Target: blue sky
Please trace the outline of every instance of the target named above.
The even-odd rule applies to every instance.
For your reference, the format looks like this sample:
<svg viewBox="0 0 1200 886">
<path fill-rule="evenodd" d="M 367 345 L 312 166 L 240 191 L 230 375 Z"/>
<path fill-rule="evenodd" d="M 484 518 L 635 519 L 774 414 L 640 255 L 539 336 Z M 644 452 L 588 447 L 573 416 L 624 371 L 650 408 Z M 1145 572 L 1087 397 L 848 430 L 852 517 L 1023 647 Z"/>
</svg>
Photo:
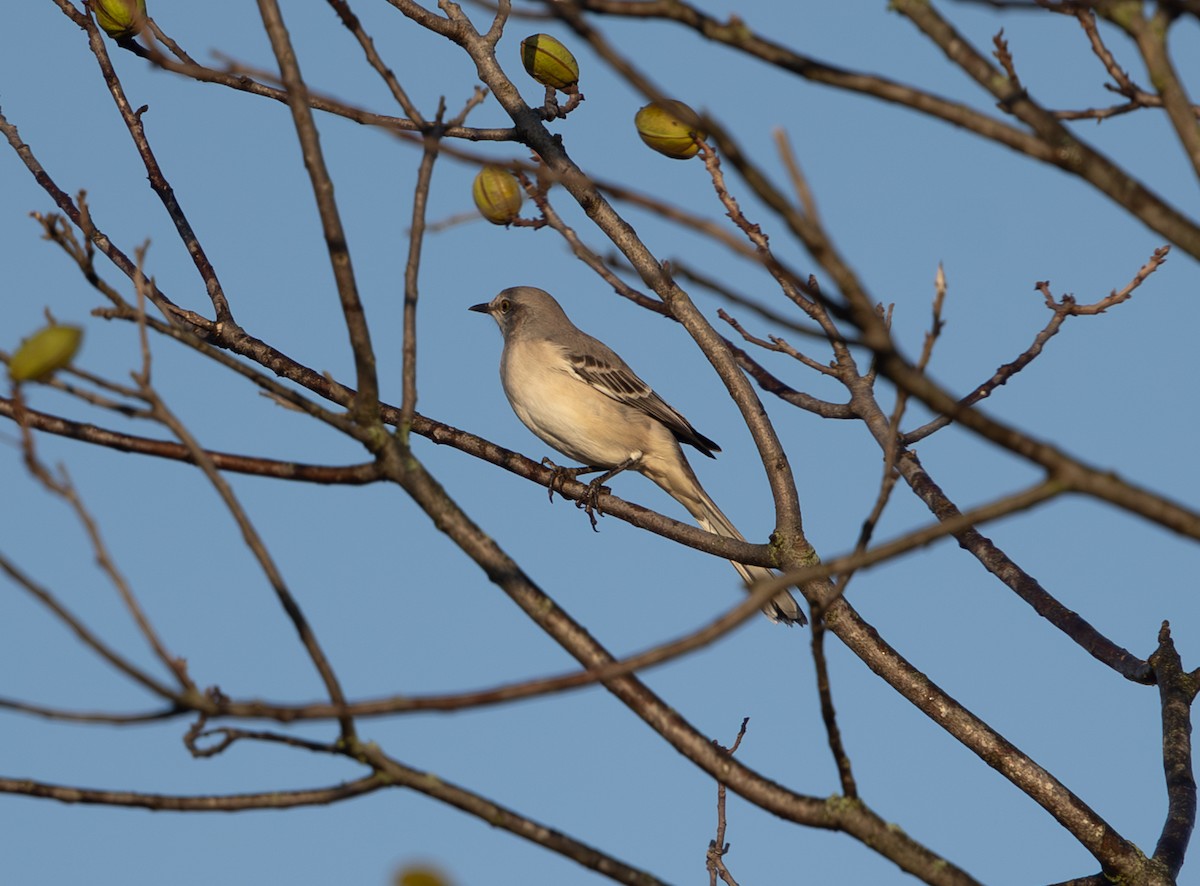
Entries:
<svg viewBox="0 0 1200 886">
<path fill-rule="evenodd" d="M 1025 349 L 1047 318 L 1035 281 L 1091 302 L 1124 285 L 1163 241 L 1078 181 L 914 113 L 799 81 L 670 26 L 599 23 L 665 90 L 721 118 L 772 175 L 782 175 L 770 131 L 787 130 L 830 230 L 877 300 L 895 304 L 896 335 L 911 355 L 919 350 L 939 261 L 949 281 L 945 331 L 930 370 L 947 388 L 964 393 Z M 462 690 L 567 670 L 571 664 L 395 487 L 325 488 L 231 477 L 352 696 Z M 913 663 L 1063 781 L 1128 838 L 1151 852 L 1165 811 L 1156 691 L 1122 681 L 1067 641 L 946 541 L 855 578 L 851 601 Z M 7 883 L 385 883 L 397 865 L 430 858 L 459 883 L 601 883 L 581 867 L 411 792 L 389 791 L 324 809 L 203 815 L 101 809 L 0 795 L 0 871 Z M 724 452 L 696 467 L 708 491 L 750 539 L 763 539 L 772 527 L 770 494 L 749 436 L 715 375 L 683 331 L 619 299 L 548 230 L 502 229 L 474 219 L 428 235 L 421 273 L 419 411 L 535 458 L 552 454 L 513 417 L 496 377 L 501 342 L 491 321 L 465 310 L 511 284 L 551 290 L 579 326 L 605 340 Z M 363 721 L 360 732 L 409 765 L 434 772 L 673 882 L 697 882 L 715 825 L 715 785 L 600 688 L 480 711 Z M 127 53 L 113 52 L 133 105 L 147 104 L 146 131 L 245 328 L 303 363 L 349 381 L 353 370 L 318 222 L 286 107 L 151 69 Z M 318 700 L 321 686 L 232 522 L 198 471 L 42 436 L 43 459 L 65 464 L 160 633 L 200 684 L 240 696 Z M 1069 322 L 1040 359 L 987 402 L 991 414 L 1182 503 L 1200 502 L 1194 454 L 1197 414 L 1190 356 L 1199 319 L 1197 264 L 1178 251 L 1124 306 Z M 474 519 L 614 654 L 634 652 L 702 625 L 738 599 L 729 565 L 607 518 L 593 534 L 583 514 L 534 485 L 452 449 L 417 440 L 414 452 Z M 984 882 L 1050 882 L 1095 872 L 1094 862 L 1049 816 L 900 698 L 831 638 L 831 673 L 841 724 L 864 799 L 880 814 Z M 149 240 L 148 270 L 177 302 L 204 312 L 208 300 L 142 170 L 81 33 L 49 0 L 9 4 L 0 36 L 0 107 L 65 191 L 87 190 L 96 221 L 126 252 Z M 1197 546 L 1096 502 L 1072 496 L 989 526 L 984 531 L 1061 601 L 1137 655 L 1149 655 L 1162 619 L 1170 619 L 1186 667 L 1200 656 Z M 727 744 L 750 716 L 739 759 L 795 790 L 823 797 L 839 789 L 820 722 L 807 634 L 755 619 L 707 650 L 645 674 L 645 681 L 703 732 Z M 246 742 L 213 759 L 193 760 L 181 743 L 186 721 L 121 729 L 52 724 L 0 710 L 0 774 L 89 787 L 197 794 L 317 787 L 361 774 L 344 761 Z M 378 355 L 383 398 L 399 403 L 402 278 L 418 150 L 354 123 L 317 117 Z M 88 316 L 99 299 L 27 215 L 52 206 L 7 145 L 0 153 L 0 259 L 6 272 L 0 349 L 40 326 L 43 310 L 87 327 L 80 366 L 122 381 L 139 364 L 134 329 Z M 153 663 L 68 512 L 25 476 L 11 427 L 0 427 L 0 549 L 139 663 Z M 736 3 L 748 26 L 833 64 L 884 74 L 988 110 L 992 103 L 884 3 L 774 4 Z M 206 447 L 332 465 L 365 460 L 360 446 L 273 404 L 184 349 L 154 341 L 155 385 Z M 724 217 L 699 162 L 672 162 L 643 148 L 630 121 L 643 100 L 565 32 L 550 28 L 577 51 L 586 103 L 555 127 L 574 160 L 598 178 L 618 179 L 717 219 Z M 879 485 L 880 453 L 859 425 L 821 421 L 764 397 L 796 472 L 809 538 L 825 558 L 850 550 Z M 154 702 L 108 669 L 10 583 L 0 584 L 0 695 L 79 709 L 142 711 Z M 729 866 L 742 883 L 903 883 L 910 878 L 845 836 L 795 827 L 729 798 Z M 1105 105 L 1104 74 L 1069 18 L 995 12 L 967 4 L 946 6 L 959 28 L 983 50 L 1002 25 L 1030 93 L 1049 107 Z M 453 113 L 476 84 L 466 57 L 379 3 L 354 4 L 385 58 L 426 113 L 443 94 Z M 290 3 L 283 8 L 309 86 L 387 113 L 398 113 L 324 3 Z M 1162 116 L 1146 111 L 1076 130 L 1190 215 L 1197 209 L 1197 185 Z M 964 509 L 1035 481 L 1035 471 L 952 427 L 919 444 L 923 463 Z M 151 14 L 200 61 L 216 50 L 257 68 L 274 64 L 253 3 L 156 4 Z M 656 257 L 690 264 L 783 309 L 767 278 L 695 234 L 619 205 Z M 471 211 L 472 166 L 444 157 L 437 166 L 429 210 L 432 221 Z M 814 265 L 731 175 L 731 187 L 780 255 L 807 273 Z M 156 431 L 37 388 L 31 405 L 141 434 Z M 518 68 L 519 39 L 547 25 L 513 20 L 497 52 L 531 103 L 542 93 Z M 900 488 L 878 535 L 887 539 L 929 521 L 923 506 Z M 681 509 L 640 477 L 615 480 L 617 494 L 684 520 Z M 767 354 L 770 368 L 804 391 L 838 399 L 831 382 Z M 1174 49 L 1184 77 L 1200 83 L 1197 26 L 1183 23 Z M 561 189 L 553 204 L 595 249 L 610 251 Z M 512 144 L 476 144 L 475 152 L 500 161 L 526 155 Z M 501 127 L 504 113 L 489 100 L 469 122 Z M 1125 40 L 1111 43 L 1137 80 L 1148 81 Z M 720 302 L 695 289 L 695 302 L 714 320 Z M 295 733 L 329 741 L 334 727 L 319 723 Z M 748 312 L 734 312 L 758 335 L 774 331 Z M 791 340 L 826 361 L 816 342 Z M 733 5 L 701 4 L 722 17 Z"/>
</svg>

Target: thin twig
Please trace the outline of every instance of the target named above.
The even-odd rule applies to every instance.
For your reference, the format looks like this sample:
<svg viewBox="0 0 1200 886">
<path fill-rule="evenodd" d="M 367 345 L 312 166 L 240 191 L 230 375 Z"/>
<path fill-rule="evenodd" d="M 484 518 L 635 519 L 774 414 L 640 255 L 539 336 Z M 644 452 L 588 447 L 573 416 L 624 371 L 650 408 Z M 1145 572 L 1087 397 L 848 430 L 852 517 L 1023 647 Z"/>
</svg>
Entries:
<svg viewBox="0 0 1200 886">
<path fill-rule="evenodd" d="M 1050 291 L 1048 281 L 1039 281 L 1034 287 L 1043 295 L 1046 306 L 1052 313 L 1051 318 L 1026 350 L 1012 361 L 999 367 L 989 379 L 959 401 L 960 407 L 968 407 L 988 397 L 1040 355 L 1046 345 L 1059 331 L 1068 317 L 1096 315 L 1131 298 L 1135 290 L 1152 274 L 1166 262 L 1171 246 L 1165 245 L 1156 249 L 1151 257 L 1136 273 L 1129 283 L 1120 290 L 1112 290 L 1109 295 L 1089 304 L 1079 304 L 1073 296 L 1065 295 L 1057 300 Z M 902 445 L 908 446 L 921 440 L 951 423 L 953 419 L 950 415 L 944 414 L 916 429 L 901 436 Z"/>
<path fill-rule="evenodd" d="M 13 582 L 27 591 L 31 596 L 48 609 L 89 648 L 119 671 L 158 696 L 178 703 L 182 696 L 135 665 L 98 637 L 77 617 L 62 604 L 53 593 L 36 582 L 4 554 L 0 552 L 0 568 Z"/>
<path fill-rule="evenodd" d="M 388 756 L 373 742 L 350 749 L 358 759 L 375 769 L 379 778 L 395 786 L 411 789 L 469 814 L 493 827 L 499 828 L 595 871 L 613 881 L 631 886 L 667 886 L 647 871 L 632 866 L 564 833 L 560 829 L 520 814 L 439 776 L 404 764 Z"/>
<path fill-rule="evenodd" d="M 346 235 L 334 197 L 333 185 L 325 163 L 302 75 L 276 0 L 258 0 L 259 9 L 287 90 L 289 105 L 316 201 L 355 363 L 357 392 L 352 410 L 356 420 L 369 429 L 378 422 L 378 379 L 369 328 L 359 296 Z"/>
<path fill-rule="evenodd" d="M 445 107 L 444 100 L 439 100 L 433 126 L 426 132 L 422 158 L 418 171 L 413 200 L 412 219 L 409 231 L 409 248 L 404 277 L 402 350 L 402 396 L 398 429 L 402 439 L 407 442 L 417 402 L 417 306 L 419 291 L 418 279 L 425 228 L 427 203 L 434 165 L 439 152 Z"/>
<path fill-rule="evenodd" d="M 139 302 L 138 307 L 142 318 L 139 327 L 143 353 L 143 370 L 134 375 L 141 397 L 149 404 L 157 419 L 174 434 L 212 485 L 241 531 L 244 541 L 255 558 L 296 630 L 334 705 L 340 709 L 345 708 L 345 698 L 337 677 L 311 627 L 291 592 L 256 528 L 234 493 L 231 486 L 218 470 L 194 436 L 166 404 L 150 382 L 151 358 L 145 320 L 145 284 L 138 287 Z M 349 740 L 355 736 L 353 719 L 344 713 L 338 717 L 343 739 Z"/>
<path fill-rule="evenodd" d="M 902 452 L 899 442 L 901 426 L 908 402 L 908 393 L 903 389 L 898 389 L 892 412 L 888 420 L 887 440 L 884 444 L 884 461 L 879 490 L 871 512 L 863 523 L 855 550 L 865 550 L 871 540 L 894 490 L 898 476 L 896 464 Z M 916 365 L 919 371 L 925 372 L 932 357 L 934 347 L 944 327 L 942 314 L 947 287 L 943 266 L 939 263 L 934 282 L 935 288 L 930 329 L 925 334 L 923 348 Z M 839 590 L 844 594 L 854 575 L 849 572 L 839 576 Z M 890 329 L 892 321 L 892 309 L 890 305 L 884 319 Z M 873 370 L 869 382 L 874 382 Z"/>
<path fill-rule="evenodd" d="M 91 17 L 80 14 L 68 0 L 55 0 L 61 10 L 87 32 L 90 47 L 98 62 L 104 79 L 145 167 L 150 186 L 163 204 L 204 283 L 218 322 L 233 323 L 229 305 L 218 277 L 157 159 L 146 135 L 141 116 L 145 107 L 135 110 L 129 101 L 109 57 L 103 36 Z"/>
<path fill-rule="evenodd" d="M 51 493 L 66 502 L 83 528 L 89 540 L 97 563 L 115 589 L 145 640 L 159 660 L 175 677 L 184 693 L 195 692 L 195 687 L 187 672 L 186 659 L 171 655 L 160 638 L 125 577 L 110 554 L 98 524 L 75 489 L 65 466 L 59 465 L 57 477 L 38 458 L 33 436 L 28 427 L 21 421 L 22 407 L 18 393 L 14 399 L 15 415 L 21 434 L 21 441 L 26 465 L 30 473 Z M 37 595 L 83 637 L 80 631 L 48 597 L 44 597 Z M 145 685 L 150 686 L 106 654 L 100 647 L 93 645 L 95 650 Z M 167 697 L 176 698 L 175 693 L 169 693 Z"/>
<path fill-rule="evenodd" d="M 700 271 L 685 259 L 676 257 L 669 260 L 673 273 L 677 278 L 687 280 L 714 293 L 721 299 L 734 305 L 748 309 L 775 326 L 786 328 L 806 337 L 826 341 L 827 337 L 824 332 L 809 325 L 804 325 L 792 317 L 774 309 L 747 295 L 737 291 L 727 282 Z"/>
<path fill-rule="evenodd" d="M 283 790 L 241 794 L 188 796 L 94 789 L 52 784 L 28 779 L 0 778 L 0 793 L 22 795 L 56 800 L 60 802 L 138 808 L 164 811 L 231 812 L 255 809 L 285 809 L 328 804 L 364 795 L 389 786 L 388 781 L 373 774 L 358 780 L 325 788 L 298 790 Z"/>
<path fill-rule="evenodd" d="M 415 125 L 418 130 L 424 131 L 427 125 L 426 121 L 399 82 L 393 71 L 385 64 L 375 48 L 374 41 L 366 32 L 357 16 L 351 10 L 347 0 L 327 0 L 345 26 L 354 36 L 359 43 L 369 65 L 377 72 L 407 116 Z"/>
<path fill-rule="evenodd" d="M 590 667 L 584 671 L 516 683 L 474 692 L 427 696 L 407 695 L 348 703 L 347 710 L 357 716 L 375 716 L 421 710 L 452 710 L 489 705 L 571 689 L 597 682 L 605 682 L 671 660 L 694 650 L 708 646 L 753 616 L 763 604 L 782 589 L 799 581 L 816 581 L 841 572 L 868 568 L 900 554 L 930 543 L 964 526 L 999 518 L 1050 495 L 1051 488 L 1036 487 L 1032 490 L 1012 496 L 1000 505 L 989 505 L 964 515 L 953 523 L 932 525 L 904 535 L 877 549 L 840 556 L 782 577 L 756 584 L 746 598 L 706 625 L 682 637 L 622 659 L 613 659 Z M 337 713 L 328 705 L 311 704 L 298 707 L 259 701 L 232 701 L 218 706 L 220 713 L 248 717 L 291 719 L 328 719 Z"/>
<path fill-rule="evenodd" d="M 726 786 L 718 780 L 717 807 L 717 826 L 715 839 L 710 842 L 706 855 L 706 864 L 712 886 L 715 886 L 718 877 L 729 886 L 739 886 L 727 868 L 724 858 L 731 846 L 725 841 L 726 827 Z M 745 735 L 749 720 L 747 716 L 742 722 L 735 740 L 727 749 L 714 740 L 713 744 L 732 757 L 740 745 Z"/>
<path fill-rule="evenodd" d="M 156 722 L 174 718 L 189 711 L 184 705 L 173 705 L 158 710 L 134 714 L 126 714 L 67 710 L 0 697 L 0 708 L 55 721 L 92 724 L 127 725 Z"/>
<path fill-rule="evenodd" d="M 814 221 L 819 223 L 820 219 L 817 206 L 813 192 L 800 166 L 798 158 L 786 132 L 781 126 L 773 130 L 773 135 L 779 155 L 786 168 L 794 190 L 805 214 Z"/>
<path fill-rule="evenodd" d="M 836 377 L 840 374 L 837 370 L 819 362 L 794 348 L 782 337 L 772 335 L 767 340 L 754 336 L 745 330 L 740 323 L 723 309 L 719 309 L 718 315 L 736 331 L 745 341 L 767 350 L 786 355 L 819 373 L 827 376 Z"/>
<path fill-rule="evenodd" d="M 857 787 L 848 753 L 843 743 L 837 719 L 830 682 L 828 662 L 825 652 L 825 641 L 827 633 L 824 607 L 819 611 L 813 608 L 811 623 L 812 637 L 810 644 L 822 717 L 828 745 L 838 772 L 842 795 L 849 799 L 858 799 Z"/>
<path fill-rule="evenodd" d="M 344 466 L 307 464 L 211 450 L 204 450 L 215 466 L 223 471 L 327 485 L 363 485 L 376 482 L 380 479 L 378 466 L 372 462 Z M 131 435 L 26 408 L 23 412 L 23 419 L 29 428 L 124 452 L 131 452 L 166 459 L 194 463 L 191 453 L 185 446 L 176 442 Z M 0 397 L 0 416 L 13 419 L 16 411 L 13 400 Z"/>
</svg>

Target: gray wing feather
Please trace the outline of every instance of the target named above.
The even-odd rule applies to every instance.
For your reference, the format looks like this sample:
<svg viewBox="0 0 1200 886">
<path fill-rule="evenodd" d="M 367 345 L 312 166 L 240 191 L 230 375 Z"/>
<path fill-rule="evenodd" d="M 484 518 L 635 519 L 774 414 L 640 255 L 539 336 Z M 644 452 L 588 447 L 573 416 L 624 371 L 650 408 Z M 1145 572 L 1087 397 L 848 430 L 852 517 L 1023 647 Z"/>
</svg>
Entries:
<svg viewBox="0 0 1200 886">
<path fill-rule="evenodd" d="M 578 378 L 616 401 L 641 411 L 661 422 L 682 442 L 688 443 L 710 458 L 721 449 L 717 444 L 697 431 L 681 414 L 663 400 L 614 353 L 598 342 L 605 353 L 598 354 L 573 350 L 566 355 L 573 372 Z"/>
</svg>

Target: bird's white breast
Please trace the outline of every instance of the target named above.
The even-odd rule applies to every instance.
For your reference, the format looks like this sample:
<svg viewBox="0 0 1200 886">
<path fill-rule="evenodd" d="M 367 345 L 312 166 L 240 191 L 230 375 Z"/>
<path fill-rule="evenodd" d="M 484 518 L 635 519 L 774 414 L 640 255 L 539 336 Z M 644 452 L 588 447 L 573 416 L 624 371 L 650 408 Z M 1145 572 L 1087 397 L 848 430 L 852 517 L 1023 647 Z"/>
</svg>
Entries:
<svg viewBox="0 0 1200 886">
<path fill-rule="evenodd" d="M 619 403 L 575 375 L 559 347 L 543 341 L 512 341 L 505 347 L 501 375 L 510 404 L 521 421 L 537 436 L 563 454 L 581 464 L 609 467 L 622 463 L 636 451 L 647 449 L 647 437 L 666 430 L 640 411 Z"/>
</svg>

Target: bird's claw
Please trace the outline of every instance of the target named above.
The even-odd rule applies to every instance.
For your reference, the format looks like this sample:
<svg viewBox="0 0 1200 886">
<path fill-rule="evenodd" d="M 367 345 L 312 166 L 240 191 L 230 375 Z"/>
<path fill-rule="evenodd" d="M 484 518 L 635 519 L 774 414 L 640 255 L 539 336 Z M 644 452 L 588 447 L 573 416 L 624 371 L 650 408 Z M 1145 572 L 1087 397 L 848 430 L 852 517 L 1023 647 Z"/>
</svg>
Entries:
<svg viewBox="0 0 1200 886">
<path fill-rule="evenodd" d="M 552 473 L 550 481 L 548 485 L 548 499 L 552 502 L 553 496 L 556 491 L 562 494 L 562 489 L 563 485 L 568 479 L 572 479 L 569 475 L 569 469 L 563 467 L 556 464 L 549 457 L 544 457 L 541 461 L 542 465 L 551 469 Z"/>
<path fill-rule="evenodd" d="M 593 530 L 598 532 L 597 517 L 605 515 L 599 503 L 600 494 L 609 494 L 612 490 L 603 484 L 604 477 L 600 477 L 588 484 L 586 493 L 576 502 L 576 507 L 584 509 L 591 523 Z"/>
<path fill-rule="evenodd" d="M 576 502 L 577 507 L 586 511 L 594 531 L 598 531 L 597 517 L 605 515 L 599 503 L 599 497 L 603 494 L 611 494 L 611 489 L 603 484 L 608 480 L 637 463 L 642 456 L 639 452 L 621 464 L 607 471 L 589 483 L 585 492 Z M 586 466 L 571 468 L 559 466 L 546 456 L 541 461 L 542 465 L 551 469 L 552 474 L 548 487 L 548 494 L 552 502 L 555 490 L 565 497 L 563 486 L 567 480 L 577 480 L 580 475 L 600 471 L 604 471 L 604 467 Z"/>
<path fill-rule="evenodd" d="M 548 498 L 552 502 L 555 491 L 566 497 L 563 491 L 564 484 L 569 481 L 577 480 L 580 475 L 598 470 L 597 468 L 585 466 L 571 468 L 558 465 L 548 457 L 544 457 L 541 461 L 542 465 L 551 469 L 552 474 L 548 487 Z"/>
</svg>

